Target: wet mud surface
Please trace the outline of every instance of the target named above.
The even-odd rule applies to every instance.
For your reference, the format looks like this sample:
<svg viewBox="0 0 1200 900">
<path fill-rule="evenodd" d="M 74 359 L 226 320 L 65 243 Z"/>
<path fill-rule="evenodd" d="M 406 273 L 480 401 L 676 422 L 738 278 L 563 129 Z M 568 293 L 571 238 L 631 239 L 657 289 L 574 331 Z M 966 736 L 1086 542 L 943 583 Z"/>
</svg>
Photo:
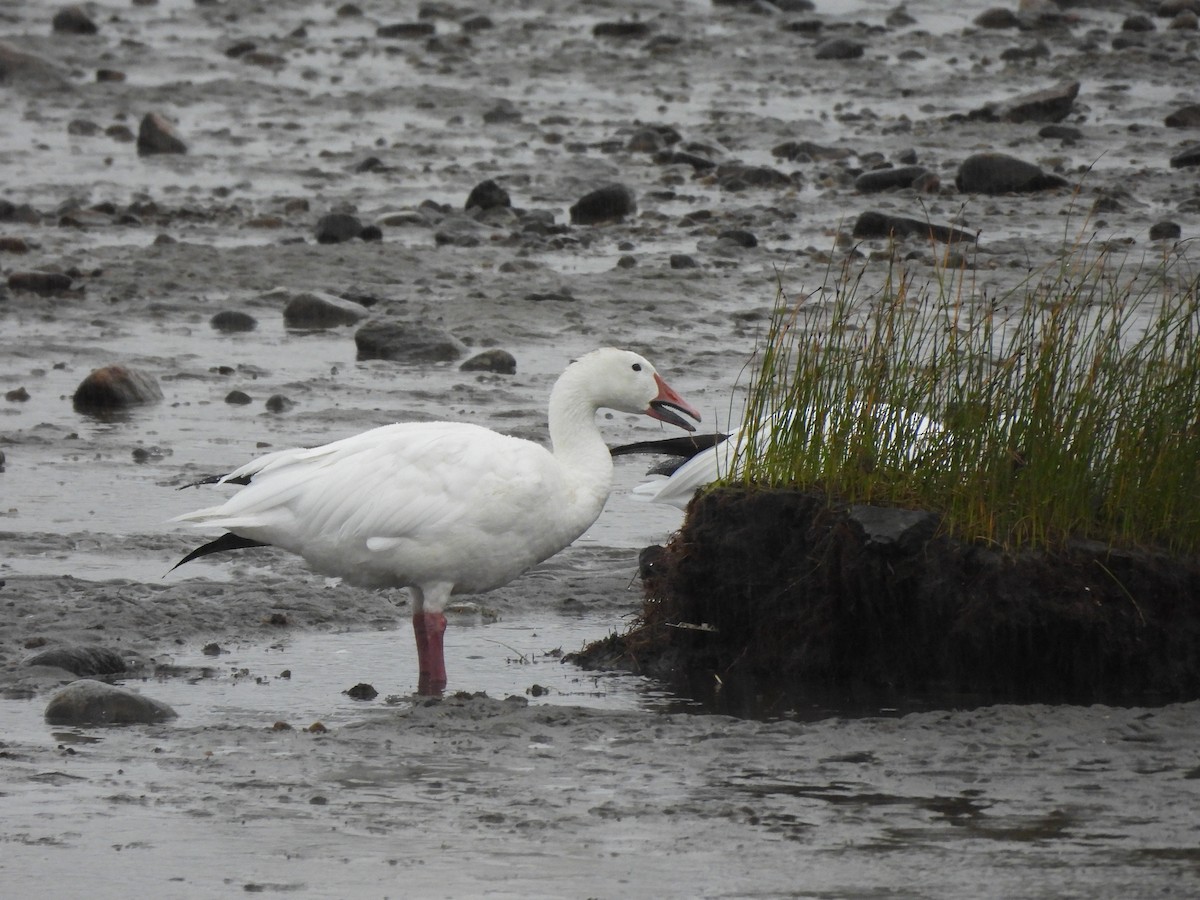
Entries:
<svg viewBox="0 0 1200 900">
<path fill-rule="evenodd" d="M 1194 100 L 1198 37 L 1130 2 L 1050 7 L 1018 29 L 973 26 L 985 4 L 851 2 L 783 13 L 701 2 L 564 4 L 550 14 L 522 3 L 406 6 L 312 2 L 92 4 L 93 35 L 52 30 L 57 3 L 0 4 L 0 93 L 17 126 L 0 133 L 5 185 L 0 206 L 0 541 L 0 880 L 13 895 L 186 897 L 265 892 L 300 896 L 1119 897 L 1187 893 L 1200 879 L 1195 843 L 1197 706 L 988 705 L 922 695 L 872 702 L 792 693 L 768 704 L 705 684 L 709 705 L 645 678 L 593 675 L 558 662 L 560 654 L 625 626 L 640 608 L 636 553 L 679 527 L 679 514 L 630 500 L 642 462 L 619 461 L 616 490 L 599 522 L 570 550 L 452 615 L 446 646 L 453 696 L 433 705 L 417 699 L 407 601 L 330 583 L 272 550 L 166 572 L 197 540 L 165 523 L 215 496 L 177 488 L 272 448 L 312 445 L 400 419 L 465 419 L 531 438 L 544 434 L 548 388 L 569 359 L 605 343 L 643 351 L 715 428 L 738 418 L 747 362 L 781 284 L 799 297 L 851 254 L 869 281 L 887 275 L 884 238 L 852 239 L 853 221 L 870 210 L 971 232 L 971 289 L 992 296 L 1056 260 L 1082 231 L 1141 260 L 1175 252 L 1149 230 L 1169 219 L 1189 238 L 1197 220 L 1193 168 L 1170 165 L 1200 134 L 1165 119 Z M 179 717 L 155 727 L 63 728 L 42 720 L 48 699 L 72 674 L 23 662 L 57 645 L 106 646 L 130 664 L 121 684 L 172 705 Z M 373 322 L 421 323 L 450 335 L 467 355 L 497 347 L 516 358 L 515 375 L 460 371 L 456 363 L 358 360 L 352 324 L 302 332 L 284 327 L 288 298 L 315 289 L 360 302 Z M 163 399 L 103 418 L 76 412 L 71 397 L 91 369 L 118 363 L 152 375 Z M 1069 183 L 1032 193 L 972 194 L 953 187 L 962 161 L 983 150 L 1008 152 Z M 1077 79 L 1082 85 L 1058 136 L 1040 134 L 1043 124 L 969 115 L 987 105 Z M 588 192 L 617 182 L 637 201 L 623 221 L 572 225 L 569 208 Z M 856 177 L 888 162 L 931 170 L 922 190 L 858 191 Z M 138 155 L 137 134 L 151 112 L 172 124 L 188 153 Z M 354 214 L 368 239 L 318 244 L 317 223 L 330 212 Z M 614 414 L 604 425 L 611 444 L 667 435 L 634 417 Z M 466 197 L 491 178 L 513 205 L 467 214 Z M 915 234 L 900 247 L 921 273 L 946 250 Z M 234 333 L 210 324 L 219 313 L 247 314 L 256 326 Z M 817 57 L 827 38 L 861 44 L 838 59 Z M 379 691 L 369 702 L 342 693 L 362 681 Z M 1123 27 L 1137 13 L 1152 19 L 1152 32 Z"/>
</svg>

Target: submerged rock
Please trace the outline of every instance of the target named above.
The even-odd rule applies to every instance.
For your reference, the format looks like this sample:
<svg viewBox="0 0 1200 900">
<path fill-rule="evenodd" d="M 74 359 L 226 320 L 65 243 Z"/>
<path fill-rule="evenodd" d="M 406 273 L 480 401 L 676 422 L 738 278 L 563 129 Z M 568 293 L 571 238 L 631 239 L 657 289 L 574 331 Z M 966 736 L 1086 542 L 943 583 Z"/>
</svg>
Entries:
<svg viewBox="0 0 1200 900">
<path fill-rule="evenodd" d="M 56 725 L 104 725 L 157 724 L 176 717 L 176 712 L 166 704 L 122 688 L 91 680 L 79 680 L 68 685 L 51 698 L 44 713 L 45 722 Z"/>
<path fill-rule="evenodd" d="M 1081 542 L 1061 552 L 1005 552 L 936 534 L 939 520 L 928 513 L 831 504 L 824 495 L 796 490 L 752 490 L 727 488 L 703 494 L 692 503 L 682 531 L 642 569 L 647 599 L 641 628 L 584 650 L 585 663 L 632 665 L 665 678 L 714 671 L 725 681 L 735 676 L 876 689 L 973 691 L 1019 700 L 1098 702 L 1138 696 L 1190 700 L 1200 696 L 1200 610 L 1193 601 L 1200 592 L 1200 563 Z"/>
</svg>

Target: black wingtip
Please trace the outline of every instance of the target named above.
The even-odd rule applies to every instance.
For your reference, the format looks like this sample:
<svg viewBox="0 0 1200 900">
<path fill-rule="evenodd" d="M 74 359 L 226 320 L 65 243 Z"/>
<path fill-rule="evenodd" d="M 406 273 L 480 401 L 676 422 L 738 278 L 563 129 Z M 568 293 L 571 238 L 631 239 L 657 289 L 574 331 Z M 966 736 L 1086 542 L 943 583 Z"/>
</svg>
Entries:
<svg viewBox="0 0 1200 900">
<path fill-rule="evenodd" d="M 244 486 L 249 484 L 251 480 L 251 475 L 246 475 L 231 479 L 225 480 L 227 475 L 210 475 L 199 480 L 182 485 L 176 490 L 183 490 L 189 488 L 212 484 L 221 483 L 224 479 L 224 483 Z"/>
<path fill-rule="evenodd" d="M 643 441 L 610 448 L 610 453 L 613 457 L 634 454 L 657 454 L 681 457 L 686 460 L 726 440 L 728 435 L 720 433 L 712 434 L 688 435 L 650 441 Z"/>
<path fill-rule="evenodd" d="M 193 550 L 172 567 L 168 572 L 173 571 L 184 564 L 201 557 L 215 553 L 231 551 L 256 547 L 269 546 L 267 543 L 249 539 L 229 532 Z"/>
</svg>

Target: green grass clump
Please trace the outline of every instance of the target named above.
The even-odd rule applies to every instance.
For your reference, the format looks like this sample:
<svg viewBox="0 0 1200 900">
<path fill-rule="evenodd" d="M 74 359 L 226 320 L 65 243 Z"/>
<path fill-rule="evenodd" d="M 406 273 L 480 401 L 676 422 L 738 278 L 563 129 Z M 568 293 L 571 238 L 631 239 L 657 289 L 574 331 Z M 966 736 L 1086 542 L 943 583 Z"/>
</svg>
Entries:
<svg viewBox="0 0 1200 900">
<path fill-rule="evenodd" d="M 773 487 L 802 485 L 822 489 L 838 500 L 931 509 L 944 513 L 945 528 L 955 536 L 1010 548 L 1059 546 L 1073 538 L 1156 547 L 1191 556 L 1200 548 L 1200 308 L 1196 279 L 1176 255 L 1130 272 L 1110 249 L 1076 245 L 1054 268 L 1036 273 L 998 297 L 974 291 L 969 269 L 942 266 L 922 285 L 894 261 L 881 289 L 866 290 L 862 272 L 828 273 L 821 289 L 792 303 L 781 290 L 750 388 L 744 439 L 733 468 L 739 480 Z M 917 413 L 939 423 L 935 432 L 921 432 Z"/>
</svg>

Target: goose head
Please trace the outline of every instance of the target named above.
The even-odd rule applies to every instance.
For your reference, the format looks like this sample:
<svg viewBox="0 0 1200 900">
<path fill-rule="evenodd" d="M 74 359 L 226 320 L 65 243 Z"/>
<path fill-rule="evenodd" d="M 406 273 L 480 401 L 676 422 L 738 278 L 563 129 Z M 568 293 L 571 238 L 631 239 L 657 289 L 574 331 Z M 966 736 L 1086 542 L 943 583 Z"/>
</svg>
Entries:
<svg viewBox="0 0 1200 900">
<path fill-rule="evenodd" d="M 577 389 L 586 395 L 595 408 L 607 408 L 622 412 L 643 414 L 690 431 L 695 431 L 695 426 L 682 417 L 681 413 L 699 421 L 701 414 L 672 389 L 645 358 L 634 352 L 612 348 L 601 348 L 581 357 L 569 366 L 565 374 Z"/>
</svg>

